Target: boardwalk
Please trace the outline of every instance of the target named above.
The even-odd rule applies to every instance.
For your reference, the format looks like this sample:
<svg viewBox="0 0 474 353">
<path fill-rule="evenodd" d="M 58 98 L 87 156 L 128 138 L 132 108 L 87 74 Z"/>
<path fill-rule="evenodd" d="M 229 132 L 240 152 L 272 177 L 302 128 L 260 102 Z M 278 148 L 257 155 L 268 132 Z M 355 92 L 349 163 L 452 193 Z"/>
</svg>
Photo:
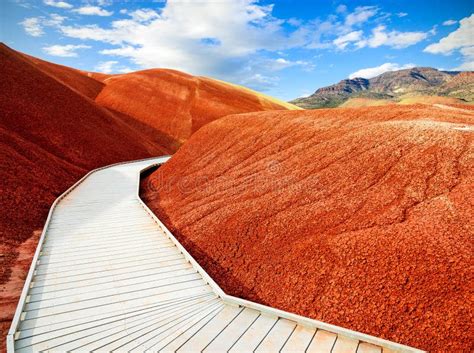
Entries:
<svg viewBox="0 0 474 353">
<path fill-rule="evenodd" d="M 9 351 L 28 352 L 44 350 L 57 351 L 111 351 L 248 352 L 353 352 L 364 353 L 399 352 L 420 352 L 414 349 L 232 297 L 224 293 L 138 198 L 139 174 L 142 169 L 167 161 L 166 157 L 110 166 L 89 174 L 53 206 L 40 242 L 7 340 Z"/>
</svg>

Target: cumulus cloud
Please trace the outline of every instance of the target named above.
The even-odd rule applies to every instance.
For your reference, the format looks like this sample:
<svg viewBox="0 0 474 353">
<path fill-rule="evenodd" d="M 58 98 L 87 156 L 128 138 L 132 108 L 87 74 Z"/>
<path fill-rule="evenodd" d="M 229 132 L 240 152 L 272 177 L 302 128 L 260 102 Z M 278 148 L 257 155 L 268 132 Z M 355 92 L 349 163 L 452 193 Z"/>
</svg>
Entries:
<svg viewBox="0 0 474 353">
<path fill-rule="evenodd" d="M 273 84 L 274 80 L 254 75 L 257 71 L 251 70 L 252 62 L 262 50 L 273 52 L 303 45 L 305 41 L 304 34 L 296 30 L 287 34 L 283 28 L 284 21 L 272 17 L 272 5 L 260 5 L 250 0 L 237 0 L 239 1 L 205 2 L 168 1 L 160 12 L 148 9 L 142 9 L 127 13 L 128 18 L 112 21 L 110 27 L 100 27 L 96 25 L 78 26 L 62 26 L 61 31 L 65 36 L 86 40 L 94 40 L 112 44 L 114 48 L 103 50 L 101 54 L 126 57 L 140 67 L 167 67 L 197 74 L 214 76 L 239 82 L 245 79 L 241 75 L 253 78 L 253 82 Z"/>
<path fill-rule="evenodd" d="M 263 91 L 273 87 L 276 87 L 279 81 L 279 78 L 274 76 L 269 76 L 263 75 L 259 73 L 256 73 L 251 76 L 244 78 L 241 83 L 245 86 L 253 87 L 258 90 L 262 90 Z"/>
<path fill-rule="evenodd" d="M 26 33 L 34 37 L 39 37 L 43 35 L 44 33 L 40 18 L 32 17 L 30 18 L 26 18 L 21 22 L 20 23 L 23 27 Z"/>
<path fill-rule="evenodd" d="M 64 1 L 50 0 L 43 0 L 43 3 L 46 5 L 54 7 L 66 9 L 70 9 L 73 8 L 73 5 Z"/>
<path fill-rule="evenodd" d="M 371 35 L 367 38 L 357 42 L 356 46 L 360 48 L 367 46 L 373 48 L 379 47 L 383 45 L 392 47 L 398 49 L 405 48 L 409 46 L 413 45 L 427 38 L 430 32 L 400 32 L 395 30 L 387 31 L 386 25 L 380 25 L 373 29 Z"/>
<path fill-rule="evenodd" d="M 447 20 L 442 23 L 443 26 L 449 26 L 457 24 L 457 21 L 455 20 L 450 20 L 452 19 L 448 20 Z"/>
<path fill-rule="evenodd" d="M 345 13 L 347 10 L 347 6 L 343 4 L 341 4 L 337 6 L 336 11 L 338 13 Z"/>
<path fill-rule="evenodd" d="M 400 65 L 395 63 L 385 63 L 381 65 L 376 67 L 374 67 L 361 69 L 349 75 L 349 78 L 352 79 L 358 77 L 369 79 L 377 76 L 383 73 L 390 71 L 395 71 L 415 67 L 415 65 L 413 64 Z"/>
<path fill-rule="evenodd" d="M 375 48 L 383 45 L 398 49 L 404 48 L 415 44 L 425 39 L 432 34 L 435 29 L 425 32 L 405 32 L 394 30 L 389 30 L 386 25 L 380 23 L 391 15 L 387 13 L 381 12 L 377 6 L 365 6 L 358 7 L 351 13 L 344 12 L 342 21 L 336 16 L 329 17 L 324 21 L 314 21 L 312 31 L 313 39 L 307 48 L 318 49 L 326 49 L 334 46 L 339 50 L 354 49 L 358 49 L 366 47 Z M 369 32 L 369 34 L 365 34 L 365 28 L 370 27 L 374 22 L 379 24 Z M 406 16 L 406 13 L 398 13 L 397 16 L 402 17 Z M 330 42 L 326 41 L 328 37 L 333 38 Z"/>
<path fill-rule="evenodd" d="M 360 41 L 363 34 L 364 33 L 360 30 L 361 31 L 353 31 L 345 35 L 339 37 L 334 40 L 333 42 L 336 47 L 341 50 L 346 48 L 346 46 L 352 42 L 356 42 Z"/>
<path fill-rule="evenodd" d="M 110 16 L 114 13 L 113 12 L 105 10 L 98 6 L 85 6 L 72 10 L 75 12 L 82 15 L 87 15 L 106 16 Z"/>
<path fill-rule="evenodd" d="M 135 65 L 142 68 L 157 67 L 172 68 L 199 75 L 212 76 L 242 84 L 252 82 L 261 87 L 266 84 L 269 88 L 276 83 L 275 72 L 290 67 L 299 67 L 305 70 L 311 70 L 312 64 L 296 60 L 290 57 L 281 58 L 292 48 L 321 49 L 334 49 L 343 50 L 386 45 L 395 48 L 402 48 L 426 38 L 427 33 L 419 32 L 400 32 L 380 26 L 365 35 L 364 32 L 373 27 L 373 23 L 380 23 L 386 14 L 380 12 L 378 6 L 361 6 L 351 10 L 344 5 L 338 6 L 335 13 L 322 20 L 281 19 L 273 16 L 273 5 L 263 4 L 255 0 L 222 0 L 217 2 L 168 0 L 159 10 L 148 9 L 120 10 L 121 17 L 113 19 L 108 25 L 99 24 L 79 25 L 63 25 L 59 26 L 62 35 L 72 38 L 98 41 L 109 45 L 99 53 L 106 55 L 125 58 Z M 89 6 L 102 6 L 96 2 L 88 2 Z M 268 59 L 278 53 L 277 59 Z"/>
<path fill-rule="evenodd" d="M 66 57 L 76 57 L 79 55 L 75 52 L 79 49 L 84 49 L 91 48 L 89 47 L 91 46 L 79 44 L 81 45 L 74 45 L 71 44 L 67 45 L 55 45 L 44 47 L 42 48 L 44 52 L 48 54 L 53 56 Z"/>
<path fill-rule="evenodd" d="M 425 52 L 436 54 L 450 55 L 457 51 L 463 56 L 463 64 L 453 69 L 458 70 L 464 70 L 469 71 L 474 70 L 474 14 L 459 21 L 459 28 L 452 32 L 447 36 L 442 38 L 439 42 L 431 44 L 424 49 Z"/>
<path fill-rule="evenodd" d="M 45 26 L 58 26 L 62 24 L 66 18 L 66 17 L 53 13 L 46 17 L 41 16 L 37 17 L 26 18 L 20 23 L 27 34 L 35 37 L 39 37 L 43 35 Z"/>
<path fill-rule="evenodd" d="M 345 25 L 348 26 L 352 26 L 364 23 L 372 17 L 378 12 L 378 8 L 374 6 L 364 6 L 362 7 L 357 7 L 353 13 L 348 14 L 345 20 Z"/>
<path fill-rule="evenodd" d="M 449 55 L 455 50 L 467 47 L 474 46 L 474 14 L 461 20 L 460 21 L 460 25 L 458 29 L 452 32 L 447 36 L 443 38 L 438 42 L 430 45 L 425 48 L 424 51 L 434 54 L 442 54 Z"/>
</svg>

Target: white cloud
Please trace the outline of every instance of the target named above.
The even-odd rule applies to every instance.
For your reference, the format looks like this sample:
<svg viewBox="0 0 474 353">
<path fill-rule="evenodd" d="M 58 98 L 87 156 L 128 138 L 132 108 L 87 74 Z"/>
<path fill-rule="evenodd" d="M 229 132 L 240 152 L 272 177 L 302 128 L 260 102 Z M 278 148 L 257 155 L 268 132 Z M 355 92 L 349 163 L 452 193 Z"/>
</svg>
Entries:
<svg viewBox="0 0 474 353">
<path fill-rule="evenodd" d="M 96 0 L 96 3 L 100 6 L 109 6 L 113 4 L 113 0 Z"/>
<path fill-rule="evenodd" d="M 474 71 L 474 60 L 470 60 L 470 61 L 463 62 L 462 64 L 457 67 L 456 67 L 452 70 L 461 71 Z"/>
<path fill-rule="evenodd" d="M 186 2 L 169 0 L 159 13 L 149 9 L 143 9 L 127 13 L 128 18 L 112 21 L 110 27 L 101 27 L 97 25 L 79 26 L 62 26 L 61 31 L 65 36 L 86 40 L 94 40 L 112 44 L 114 48 L 103 50 L 101 54 L 126 57 L 139 67 L 168 67 L 199 75 L 214 76 L 236 82 L 254 82 L 261 86 L 264 82 L 270 85 L 275 82 L 267 72 L 272 70 L 261 66 L 261 51 L 275 52 L 293 47 L 305 45 L 307 33 L 296 29 L 287 34 L 283 27 L 285 21 L 272 17 L 272 5 L 260 5 L 251 0 L 239 0 L 212 2 Z"/>
<path fill-rule="evenodd" d="M 108 74 L 115 73 L 128 73 L 133 71 L 132 69 L 126 66 L 120 65 L 118 61 L 112 60 L 108 61 L 103 61 L 98 63 L 94 68 L 95 71 Z"/>
<path fill-rule="evenodd" d="M 343 4 L 342 4 L 338 6 L 337 5 L 336 12 L 339 13 L 345 13 L 347 10 L 347 6 Z"/>
<path fill-rule="evenodd" d="M 44 32 L 42 27 L 40 18 L 34 17 L 30 17 L 32 18 L 26 18 L 21 22 L 20 23 L 23 27 L 26 33 L 34 37 L 38 37 L 43 36 Z"/>
<path fill-rule="evenodd" d="M 417 43 L 425 39 L 437 29 L 435 28 L 426 32 L 403 32 L 395 30 L 389 30 L 386 25 L 381 24 L 386 18 L 390 17 L 390 13 L 383 12 L 376 6 L 357 7 L 353 12 L 347 14 L 347 8 L 342 23 L 339 16 L 329 16 L 325 21 L 317 20 L 306 26 L 311 29 L 312 40 L 306 47 L 310 49 L 328 49 L 334 47 L 340 50 L 353 49 L 358 49 L 366 47 L 376 48 L 383 45 L 398 49 L 407 47 Z M 379 23 L 376 27 L 371 30 L 370 34 L 364 35 L 365 28 L 371 28 L 372 23 Z M 398 13 L 399 18 L 407 15 L 406 13 Z"/>
<path fill-rule="evenodd" d="M 471 71 L 474 70 L 474 13 L 470 17 L 466 17 L 459 21 L 459 28 L 452 32 L 447 36 L 442 38 L 439 42 L 431 44 L 424 49 L 425 52 L 436 54 L 450 55 L 454 52 L 458 50 L 461 55 L 464 62 L 453 70 Z"/>
<path fill-rule="evenodd" d="M 449 26 L 454 25 L 458 23 L 456 20 L 450 20 L 452 19 L 448 20 L 447 20 L 442 23 L 443 26 Z"/>
<path fill-rule="evenodd" d="M 364 23 L 366 22 L 378 12 L 378 8 L 374 6 L 364 6 L 362 7 L 357 7 L 353 13 L 348 14 L 345 20 L 345 25 L 348 26 L 352 26 Z"/>
<path fill-rule="evenodd" d="M 349 75 L 349 78 L 352 79 L 358 77 L 366 78 L 367 79 L 375 77 L 385 72 L 391 71 L 395 71 L 415 67 L 415 65 L 413 64 L 400 65 L 395 63 L 385 63 L 381 65 L 376 67 L 374 67 L 361 69 Z"/>
<path fill-rule="evenodd" d="M 303 67 L 305 70 L 310 71 L 314 68 L 313 64 L 309 62 L 301 60 L 296 60 L 294 61 L 283 58 L 276 58 L 278 59 L 273 59 L 267 60 L 262 63 L 262 66 L 271 71 L 279 71 L 290 67 L 299 66 Z"/>
<path fill-rule="evenodd" d="M 405 48 L 409 46 L 413 45 L 427 38 L 430 32 L 411 32 L 387 31 L 386 25 L 380 25 L 372 30 L 371 36 L 356 43 L 356 46 L 360 48 L 367 46 L 373 48 L 379 47 L 383 45 L 392 47 L 398 49 Z"/>
<path fill-rule="evenodd" d="M 66 57 L 76 57 L 78 56 L 76 52 L 79 49 L 85 49 L 90 48 L 90 46 L 84 45 L 74 45 L 68 44 L 70 45 L 54 45 L 42 48 L 44 52 L 48 54 L 53 56 Z"/>
<path fill-rule="evenodd" d="M 361 31 L 353 31 L 337 38 L 333 41 L 334 44 L 337 48 L 342 50 L 346 48 L 346 46 L 352 42 L 355 42 L 360 41 L 363 34 L 364 33 L 360 30 Z"/>
<path fill-rule="evenodd" d="M 110 16 L 114 13 L 113 12 L 105 10 L 98 6 L 92 6 L 88 5 L 90 6 L 85 6 L 72 10 L 75 12 L 82 15 L 87 15 L 106 16 Z"/>
<path fill-rule="evenodd" d="M 42 16 L 38 17 L 25 18 L 22 22 L 19 23 L 24 29 L 26 33 L 30 35 L 35 37 L 39 37 L 43 35 L 45 26 L 53 27 L 61 25 L 65 21 L 66 17 L 58 15 L 59 14 L 51 13 L 48 18 Z"/>
<path fill-rule="evenodd" d="M 101 50 L 101 54 L 111 56 L 110 60 L 117 60 L 117 56 L 128 59 L 132 64 L 142 68 L 158 67 L 171 68 L 199 75 L 210 76 L 238 83 L 250 82 L 262 87 L 266 84 L 270 87 L 275 83 L 275 72 L 291 66 L 311 71 L 312 64 L 297 60 L 285 55 L 292 48 L 321 49 L 320 48 L 345 50 L 386 45 L 396 48 L 403 48 L 425 38 L 428 34 L 421 32 L 397 32 L 380 25 L 375 33 L 364 35 L 365 28 L 372 28 L 374 22 L 380 23 L 385 14 L 380 12 L 378 7 L 372 6 L 357 7 L 351 12 L 344 5 L 337 8 L 338 13 L 330 15 L 324 20 L 303 21 L 299 19 L 282 20 L 272 15 L 273 5 L 260 4 L 257 0 L 222 0 L 214 2 L 198 1 L 168 0 L 160 10 L 144 9 L 121 11 L 121 18 L 115 18 L 107 25 L 100 24 L 78 25 L 63 25 L 59 27 L 62 35 L 77 39 L 98 41 L 107 44 L 107 49 Z M 267 59 L 279 52 L 278 59 Z M 87 2 L 90 6 L 99 4 L 96 2 Z M 282 61 L 283 56 L 287 62 Z"/>
<path fill-rule="evenodd" d="M 255 89 L 262 90 L 266 90 L 277 85 L 279 81 L 279 78 L 275 76 L 266 76 L 259 73 L 256 73 L 251 76 L 246 78 L 241 82 L 244 86 L 255 87 Z"/>
<path fill-rule="evenodd" d="M 402 18 L 408 16 L 408 13 L 404 12 L 400 12 L 396 14 L 399 18 Z"/>
<path fill-rule="evenodd" d="M 102 73 L 112 73 L 114 70 L 114 66 L 118 64 L 118 61 L 106 61 L 104 62 L 99 62 L 99 64 L 93 69 L 95 70 Z"/>
<path fill-rule="evenodd" d="M 300 20 L 296 18 L 289 18 L 286 22 L 292 26 L 297 27 L 301 25 L 302 24 L 302 20 Z"/>
<path fill-rule="evenodd" d="M 74 8 L 72 7 L 74 6 L 64 1 L 50 0 L 43 0 L 43 3 L 46 5 L 59 8 L 68 9 Z"/>
<path fill-rule="evenodd" d="M 470 58 L 474 58 L 474 46 L 470 46 L 468 47 L 463 47 L 460 51 L 463 56 Z"/>
<path fill-rule="evenodd" d="M 152 20 L 157 19 L 161 16 L 155 11 L 151 9 L 139 9 L 130 13 L 131 18 L 136 21 L 141 22 L 147 22 Z"/>
<path fill-rule="evenodd" d="M 470 46 L 474 46 L 474 14 L 461 20 L 460 21 L 460 25 L 458 29 L 452 32 L 447 36 L 443 38 L 437 43 L 432 44 L 426 47 L 423 51 L 435 54 L 442 54 L 449 55 L 455 50 Z"/>
<path fill-rule="evenodd" d="M 463 63 L 457 67 L 456 67 L 452 70 L 467 71 L 474 71 L 474 46 L 469 46 L 471 47 L 465 47 L 461 49 L 460 48 L 460 52 L 463 57 Z"/>
</svg>

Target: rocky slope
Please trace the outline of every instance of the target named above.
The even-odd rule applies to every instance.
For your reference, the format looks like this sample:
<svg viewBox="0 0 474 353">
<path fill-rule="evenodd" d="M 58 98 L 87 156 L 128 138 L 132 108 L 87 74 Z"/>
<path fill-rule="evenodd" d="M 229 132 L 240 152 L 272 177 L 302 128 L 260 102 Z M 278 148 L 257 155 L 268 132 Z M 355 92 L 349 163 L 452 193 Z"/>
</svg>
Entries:
<svg viewBox="0 0 474 353">
<path fill-rule="evenodd" d="M 456 72 L 440 71 L 432 68 L 418 67 L 397 71 L 387 72 L 371 79 L 357 78 L 343 80 L 334 85 L 318 89 L 310 96 L 292 101 L 296 105 L 308 109 L 339 106 L 351 99 L 361 98 L 369 101 L 378 100 L 390 102 L 395 102 L 415 96 L 437 96 L 454 98 L 461 102 L 474 102 L 474 72 Z"/>
<path fill-rule="evenodd" d="M 225 117 L 203 127 L 163 166 L 142 181 L 142 192 L 145 200 L 207 271 L 229 293 L 290 311 L 434 352 L 473 352 L 473 316 L 470 300 L 473 279 L 472 238 L 474 231 L 474 114 L 472 110 L 449 107 L 405 106 L 394 105 L 389 107 L 354 108 L 285 112 L 264 112 Z"/>
</svg>

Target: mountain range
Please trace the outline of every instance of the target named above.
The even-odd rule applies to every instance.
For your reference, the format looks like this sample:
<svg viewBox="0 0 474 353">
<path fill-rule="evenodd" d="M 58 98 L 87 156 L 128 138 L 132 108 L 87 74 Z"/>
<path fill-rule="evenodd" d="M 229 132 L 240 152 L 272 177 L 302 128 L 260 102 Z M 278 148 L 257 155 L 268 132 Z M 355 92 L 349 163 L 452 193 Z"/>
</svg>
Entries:
<svg viewBox="0 0 474 353">
<path fill-rule="evenodd" d="M 336 84 L 318 89 L 310 96 L 296 99 L 290 102 L 302 108 L 308 109 L 338 107 L 385 105 L 393 103 L 422 103 L 426 102 L 435 103 L 474 103 L 474 72 L 443 71 L 428 67 L 416 67 L 408 69 L 388 72 L 369 79 L 358 77 L 350 79 L 345 79 Z"/>
</svg>

